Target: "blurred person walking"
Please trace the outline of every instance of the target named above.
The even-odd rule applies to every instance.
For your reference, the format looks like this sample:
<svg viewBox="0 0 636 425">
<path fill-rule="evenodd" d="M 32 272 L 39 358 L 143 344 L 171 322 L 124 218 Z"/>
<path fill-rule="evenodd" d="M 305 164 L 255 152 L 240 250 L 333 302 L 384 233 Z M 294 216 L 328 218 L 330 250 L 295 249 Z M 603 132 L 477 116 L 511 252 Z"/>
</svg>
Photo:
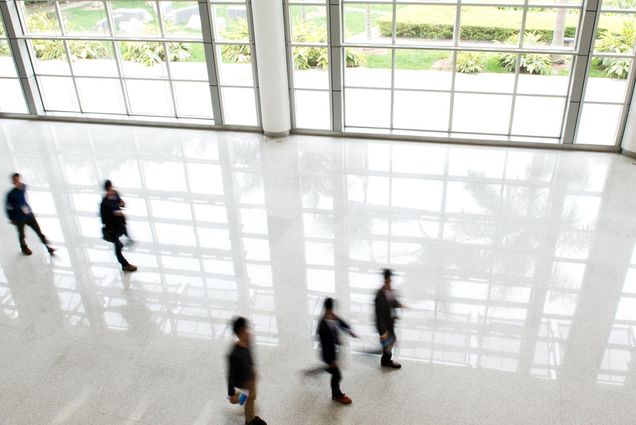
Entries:
<svg viewBox="0 0 636 425">
<path fill-rule="evenodd" d="M 251 341 L 252 337 L 249 329 L 247 320 L 242 317 L 237 317 L 233 323 L 233 332 L 238 339 L 228 357 L 228 398 L 231 404 L 244 404 L 245 420 L 245 425 L 266 425 L 265 421 L 255 415 L 255 402 L 257 394 L 256 389 L 256 372 L 251 351 Z"/>
<path fill-rule="evenodd" d="M 398 299 L 396 294 L 392 287 L 392 280 L 393 272 L 389 269 L 384 269 L 382 273 L 384 280 L 384 285 L 377 291 L 375 299 L 375 307 L 376 327 L 380 337 L 380 341 L 382 348 L 381 366 L 396 369 L 402 368 L 400 364 L 392 360 L 392 351 L 397 339 L 395 331 L 395 323 L 398 318 L 396 310 L 404 307 Z"/>
<path fill-rule="evenodd" d="M 352 399 L 341 391 L 340 386 L 342 375 L 337 360 L 338 349 L 337 346 L 340 345 L 340 330 L 346 332 L 356 339 L 357 336 L 346 322 L 336 315 L 334 310 L 335 302 L 332 298 L 326 298 L 324 304 L 323 315 L 319 323 L 317 331 L 321 346 L 321 351 L 322 359 L 327 366 L 326 370 L 331 376 L 331 386 L 332 400 L 336 401 L 342 404 L 348 405 L 352 403 Z"/>
<path fill-rule="evenodd" d="M 120 240 L 121 236 L 128 235 L 125 216 L 122 210 L 125 204 L 109 179 L 104 182 L 104 189 L 105 193 L 100 205 L 100 215 L 103 226 L 102 231 L 103 239 L 114 244 L 116 257 L 124 272 L 134 272 L 138 270 L 137 266 L 130 264 L 122 254 L 123 246 Z"/>
<path fill-rule="evenodd" d="M 41 230 L 34 214 L 27 200 L 26 185 L 22 182 L 20 173 L 15 173 L 11 175 L 11 180 L 14 187 L 6 196 L 5 209 L 8 217 L 12 224 L 16 226 L 18 232 L 20 248 L 23 254 L 27 256 L 32 255 L 32 252 L 26 243 L 25 230 L 25 226 L 32 228 L 46 248 L 50 255 L 54 256 L 55 249 L 52 248 Z"/>
</svg>

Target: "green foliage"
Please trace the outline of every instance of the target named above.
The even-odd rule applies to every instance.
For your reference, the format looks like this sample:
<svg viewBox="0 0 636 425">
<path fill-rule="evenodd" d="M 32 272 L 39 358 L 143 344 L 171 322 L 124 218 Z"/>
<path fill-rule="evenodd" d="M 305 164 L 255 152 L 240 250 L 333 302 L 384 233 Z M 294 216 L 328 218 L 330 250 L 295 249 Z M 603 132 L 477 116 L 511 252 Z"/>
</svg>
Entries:
<svg viewBox="0 0 636 425">
<path fill-rule="evenodd" d="M 250 45 L 223 45 L 221 49 L 224 61 L 231 63 L 240 63 L 242 64 L 251 62 L 251 54 Z"/>
<path fill-rule="evenodd" d="M 147 66 L 152 66 L 166 61 L 166 54 L 162 43 L 152 42 L 124 42 L 122 45 L 122 59 L 128 61 L 141 63 Z M 168 43 L 168 57 L 171 62 L 181 62 L 186 61 L 190 56 L 190 49 L 187 44 L 178 42 Z"/>
<path fill-rule="evenodd" d="M 552 72 L 552 58 L 546 54 L 522 54 L 520 60 L 520 72 L 529 74 L 550 75 Z M 516 68 L 518 53 L 501 53 L 499 60 L 500 65 L 506 70 L 510 72 L 514 72 Z M 524 45 L 529 45 L 536 46 L 544 44 L 539 33 L 531 32 L 527 32 L 524 37 Z M 515 35 L 506 40 L 508 44 L 518 44 L 518 37 Z"/>
<path fill-rule="evenodd" d="M 97 59 L 111 56 L 111 52 L 107 46 L 109 45 L 96 41 L 78 40 L 69 42 L 69 49 L 74 57 L 80 59 Z"/>
<path fill-rule="evenodd" d="M 472 74 L 483 72 L 484 68 L 484 60 L 482 55 L 476 52 L 461 52 L 457 55 L 456 68 L 457 72 Z"/>
<path fill-rule="evenodd" d="M 329 52 L 327 47 L 295 47 L 293 50 L 293 58 L 296 69 L 304 70 L 307 69 L 327 69 L 329 62 Z M 322 26 L 318 26 L 310 22 L 298 26 L 294 34 L 294 41 L 304 43 L 316 43 L 325 42 L 327 38 L 326 30 Z M 358 51 L 347 50 L 346 61 L 348 67 L 358 67 L 366 64 L 366 56 Z"/>
<path fill-rule="evenodd" d="M 633 21 L 625 21 L 619 33 L 613 33 L 609 31 L 603 31 L 595 47 L 598 52 L 616 53 L 621 54 L 630 52 L 636 40 L 636 26 Z M 629 73 L 631 60 L 627 58 L 597 57 L 593 59 L 595 65 L 599 67 L 605 75 L 611 78 L 626 79 Z"/>
<path fill-rule="evenodd" d="M 396 22 L 396 36 L 400 38 L 415 38 L 432 39 L 451 40 L 453 36 L 453 25 L 449 24 L 438 24 L 405 22 Z M 483 41 L 498 41 L 502 42 L 513 36 L 519 32 L 518 28 L 504 28 L 492 26 L 467 25 L 463 25 L 460 30 L 460 37 L 462 40 Z M 381 20 L 377 22 L 381 34 L 386 37 L 391 37 L 392 25 L 390 21 Z M 543 38 L 548 39 L 552 39 L 553 35 L 553 30 L 533 30 Z M 576 27 L 572 26 L 568 26 L 565 30 L 565 37 L 574 38 L 576 33 Z"/>
<path fill-rule="evenodd" d="M 10 50 L 8 42 L 3 40 L 0 40 L 0 56 L 9 56 L 10 54 Z"/>
<path fill-rule="evenodd" d="M 230 63 L 238 63 L 242 64 L 251 62 L 251 50 L 249 45 L 241 44 L 236 44 L 232 45 L 223 45 L 221 48 L 222 56 L 224 60 Z M 249 29 L 246 21 L 240 20 L 232 20 L 222 34 L 225 39 L 232 40 L 243 41 L 249 39 Z"/>
</svg>

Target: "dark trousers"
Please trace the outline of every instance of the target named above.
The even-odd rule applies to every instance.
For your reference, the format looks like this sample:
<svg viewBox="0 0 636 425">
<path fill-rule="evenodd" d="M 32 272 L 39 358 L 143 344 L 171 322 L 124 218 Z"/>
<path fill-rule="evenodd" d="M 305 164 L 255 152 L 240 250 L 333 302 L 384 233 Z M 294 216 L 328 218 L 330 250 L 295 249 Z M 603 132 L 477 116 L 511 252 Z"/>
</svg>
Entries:
<svg viewBox="0 0 636 425">
<path fill-rule="evenodd" d="M 120 263 L 122 267 L 129 265 L 128 261 L 125 258 L 122 253 L 123 245 L 120 240 L 118 236 L 117 238 L 115 238 L 113 242 L 115 249 L 115 254 L 119 263 Z"/>
<path fill-rule="evenodd" d="M 44 245 L 48 247 L 48 242 L 44 234 L 42 233 L 38 223 L 33 215 L 31 218 L 24 222 L 17 222 L 16 226 L 18 230 L 19 241 L 21 249 L 28 248 L 25 240 L 25 226 L 31 227 L 36 234 Z"/>
<path fill-rule="evenodd" d="M 332 375 L 331 380 L 331 385 L 332 397 L 341 397 L 343 394 L 340 389 L 340 384 L 342 377 L 339 368 L 336 366 L 330 366 L 326 368 L 327 372 Z"/>
<path fill-rule="evenodd" d="M 382 351 L 381 364 L 386 364 L 390 362 L 392 358 L 392 350 L 396 342 L 396 336 L 394 330 L 395 329 L 391 329 L 389 330 L 388 331 L 388 339 L 392 339 L 392 343 L 386 346 L 382 346 Z"/>
</svg>

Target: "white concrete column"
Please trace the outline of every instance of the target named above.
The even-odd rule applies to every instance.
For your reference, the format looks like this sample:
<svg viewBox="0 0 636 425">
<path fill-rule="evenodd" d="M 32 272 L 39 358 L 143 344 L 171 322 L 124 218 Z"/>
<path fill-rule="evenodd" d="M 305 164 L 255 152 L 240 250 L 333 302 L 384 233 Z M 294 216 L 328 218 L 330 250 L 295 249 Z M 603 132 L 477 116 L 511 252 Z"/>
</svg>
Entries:
<svg viewBox="0 0 636 425">
<path fill-rule="evenodd" d="M 266 135 L 272 137 L 282 137 L 288 135 L 291 129 L 290 106 L 288 87 L 287 60 L 285 48 L 284 15 L 282 0 L 254 0 L 252 4 L 252 12 L 256 53 L 263 130 Z"/>
</svg>

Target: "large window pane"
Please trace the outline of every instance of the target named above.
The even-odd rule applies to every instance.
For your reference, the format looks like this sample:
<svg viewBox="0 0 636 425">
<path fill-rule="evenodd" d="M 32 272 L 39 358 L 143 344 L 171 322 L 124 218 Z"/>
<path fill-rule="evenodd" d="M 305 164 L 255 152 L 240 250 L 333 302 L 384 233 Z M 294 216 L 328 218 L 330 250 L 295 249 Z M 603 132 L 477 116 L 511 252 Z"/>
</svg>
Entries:
<svg viewBox="0 0 636 425">
<path fill-rule="evenodd" d="M 598 25 L 594 47 L 594 52 L 621 53 L 632 54 L 636 40 L 633 35 L 634 27 L 636 24 L 636 18 L 631 14 L 601 13 L 598 21 Z"/>
<path fill-rule="evenodd" d="M 459 91 L 481 92 L 512 93 L 514 89 L 515 71 L 518 55 L 514 53 L 507 54 L 503 53 L 461 52 L 457 52 L 455 89 Z M 509 67 L 502 65 L 502 55 L 509 57 Z"/>
<path fill-rule="evenodd" d="M 506 134 L 508 130 L 512 98 L 511 96 L 497 95 L 489 95 L 455 94 L 452 131 L 500 134 Z"/>
<path fill-rule="evenodd" d="M 488 7 L 469 6 L 461 8 L 461 17 L 460 40 L 463 45 L 471 44 L 482 45 L 492 45 L 512 47 L 517 47 L 519 43 L 518 36 L 523 14 L 522 8 L 502 7 Z"/>
<path fill-rule="evenodd" d="M 113 18 L 116 34 L 124 36 L 157 37 L 161 34 L 155 2 L 138 0 L 129 0 L 125 1 L 111 1 L 113 12 Z"/>
<path fill-rule="evenodd" d="M 255 98 L 255 93 L 253 88 L 221 88 L 222 104 L 225 124 L 230 125 L 234 125 L 257 126 L 257 120 Z"/>
<path fill-rule="evenodd" d="M 391 94 L 390 90 L 347 89 L 345 89 L 345 118 L 346 126 L 357 127 L 365 127 L 388 128 L 390 125 Z"/>
<path fill-rule="evenodd" d="M 63 77 L 39 77 L 38 80 L 39 87 L 42 94 L 45 109 L 51 111 L 56 111 L 79 112 L 79 108 L 76 94 L 73 82 L 71 78 Z"/>
<path fill-rule="evenodd" d="M 222 41 L 234 41 L 249 42 L 249 33 L 246 7 L 243 5 L 214 5 L 213 12 L 215 31 L 217 40 Z"/>
<path fill-rule="evenodd" d="M 557 95 L 566 96 L 567 94 L 570 81 L 570 75 L 572 64 L 572 56 L 548 56 L 551 63 L 548 74 L 544 75 L 538 74 L 530 74 L 526 71 L 519 74 L 517 86 L 517 93 L 524 94 L 534 94 Z M 532 55 L 524 55 L 524 57 L 528 57 Z"/>
<path fill-rule="evenodd" d="M 394 95 L 394 128 L 413 130 L 448 131 L 450 107 L 450 93 L 420 92 L 396 91 Z"/>
<path fill-rule="evenodd" d="M 60 4 L 60 9 L 65 28 L 66 34 L 91 35 L 98 35 L 103 36 L 110 35 L 110 31 L 103 2 L 99 1 L 84 1 L 82 2 L 66 2 Z"/>
<path fill-rule="evenodd" d="M 327 29 L 326 8 L 323 6 L 290 5 L 291 31 L 291 37 L 293 42 L 304 43 L 327 43 Z"/>
<path fill-rule="evenodd" d="M 452 44 L 457 10 L 456 6 L 432 5 L 402 5 L 397 7 L 396 16 L 396 43 L 401 44 Z"/>
<path fill-rule="evenodd" d="M 76 81 L 83 111 L 89 113 L 103 113 L 126 114 L 120 81 L 113 79 L 77 78 Z"/>
<path fill-rule="evenodd" d="M 145 77 L 167 77 L 166 57 L 163 43 L 153 42 L 120 42 L 120 47 L 122 59 L 122 67 L 124 76 Z"/>
<path fill-rule="evenodd" d="M 294 69 L 293 77 L 294 87 L 299 88 L 329 89 L 329 69 L 328 65 L 329 57 L 329 48 L 311 47 L 302 46 L 304 47 L 292 47 L 292 58 Z"/>
<path fill-rule="evenodd" d="M 64 42 L 60 40 L 32 40 L 31 43 L 32 49 L 35 54 L 35 58 L 34 62 L 36 73 L 41 74 L 70 75 L 70 69 L 67 58 Z"/>
<path fill-rule="evenodd" d="M 329 91 L 311 91 L 297 90 L 294 92 L 295 108 L 295 123 L 297 128 L 308 129 L 313 129 L 328 130 L 331 128 L 330 101 Z"/>
<path fill-rule="evenodd" d="M 251 50 L 249 45 L 240 44 L 234 45 L 225 45 L 218 47 L 217 54 L 219 70 L 219 77 L 221 85 L 253 86 L 253 70 L 251 62 Z"/>
<path fill-rule="evenodd" d="M 584 101 L 589 102 L 605 102 L 624 103 L 627 86 L 627 79 L 632 63 L 632 59 L 623 57 L 601 57 L 595 56 L 592 60 L 592 64 L 586 84 L 586 89 L 584 97 Z"/>
<path fill-rule="evenodd" d="M 397 49 L 395 53 L 396 70 L 394 83 L 396 88 L 422 89 L 443 90 L 450 90 L 452 78 L 452 68 L 453 54 L 449 51 Z"/>
<path fill-rule="evenodd" d="M 8 41 L 2 40 L 0 38 L 0 77 L 17 77 L 15 66 L 11 53 L 10 48 Z"/>
<path fill-rule="evenodd" d="M 6 79 L 2 78 L 0 81 L 0 100 L 0 112 L 13 113 L 28 113 L 27 107 L 23 95 L 22 89 L 20 83 L 17 79 Z"/>
<path fill-rule="evenodd" d="M 369 44 L 374 43 L 379 43 L 388 44 L 392 42 L 392 5 L 385 5 L 357 3 L 355 4 L 344 4 L 344 38 L 346 42 Z"/>
<path fill-rule="evenodd" d="M 171 75 L 173 79 L 208 80 L 208 74 L 204 47 L 202 43 L 168 43 L 168 49 L 170 53 L 169 57 L 170 59 Z"/>
<path fill-rule="evenodd" d="M 213 114 L 211 101 L 210 88 L 208 83 L 180 82 L 175 82 L 174 87 L 177 106 L 177 111 L 179 116 L 212 118 Z"/>
<path fill-rule="evenodd" d="M 23 19 L 26 26 L 26 32 L 30 34 L 61 34 L 61 31 L 55 8 L 55 2 L 20 2 L 21 9 L 24 11 Z"/>
<path fill-rule="evenodd" d="M 579 119 L 579 125 L 577 131 L 576 143 L 581 144 L 588 144 L 613 146 L 616 142 L 618 126 L 623 107 L 622 105 L 587 104 L 583 104 L 581 113 Z"/>
<path fill-rule="evenodd" d="M 164 22 L 164 32 L 166 37 L 177 38 L 175 37 L 196 38 L 202 38 L 202 33 L 201 22 L 198 3 L 194 1 L 172 1 L 170 2 L 159 2 Z"/>
<path fill-rule="evenodd" d="M 153 115 L 162 115 L 166 116 L 174 114 L 169 84 L 168 82 L 160 81 L 136 80 L 127 80 L 126 85 L 132 114 Z"/>
<path fill-rule="evenodd" d="M 106 41 L 96 41 L 74 40 L 68 42 L 72 57 L 74 74 L 81 76 L 118 76 L 118 72 L 112 42 Z"/>
<path fill-rule="evenodd" d="M 525 32 L 523 44 L 524 48 L 543 48 L 574 49 L 575 47 L 577 29 L 580 18 L 580 10 L 563 8 L 553 9 L 542 9 L 529 8 L 527 14 Z"/>
<path fill-rule="evenodd" d="M 348 48 L 344 50 L 347 58 L 345 73 L 345 86 L 350 87 L 384 87 L 388 88 L 391 86 L 392 64 L 392 51 L 389 49 L 361 49 Z"/>
<path fill-rule="evenodd" d="M 560 137 L 565 106 L 565 99 L 530 96 L 516 96 L 515 105 L 512 134 L 532 136 Z"/>
</svg>

